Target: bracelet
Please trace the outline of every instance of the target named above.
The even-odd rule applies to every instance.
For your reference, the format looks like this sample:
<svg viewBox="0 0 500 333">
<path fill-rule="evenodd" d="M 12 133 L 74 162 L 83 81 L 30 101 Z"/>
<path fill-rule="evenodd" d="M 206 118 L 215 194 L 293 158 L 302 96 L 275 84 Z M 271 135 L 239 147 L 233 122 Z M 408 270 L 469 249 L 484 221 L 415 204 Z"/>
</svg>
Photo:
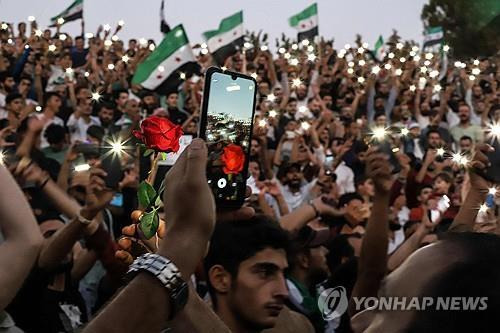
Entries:
<svg viewBox="0 0 500 333">
<path fill-rule="evenodd" d="M 315 218 L 318 218 L 320 216 L 320 212 L 319 211 L 316 207 L 311 201 L 309 204 L 313 209 L 315 213 Z"/>
<path fill-rule="evenodd" d="M 45 188 L 44 187 L 49 181 L 51 177 L 49 175 L 41 184 L 39 187 L 41 189 Z"/>
</svg>

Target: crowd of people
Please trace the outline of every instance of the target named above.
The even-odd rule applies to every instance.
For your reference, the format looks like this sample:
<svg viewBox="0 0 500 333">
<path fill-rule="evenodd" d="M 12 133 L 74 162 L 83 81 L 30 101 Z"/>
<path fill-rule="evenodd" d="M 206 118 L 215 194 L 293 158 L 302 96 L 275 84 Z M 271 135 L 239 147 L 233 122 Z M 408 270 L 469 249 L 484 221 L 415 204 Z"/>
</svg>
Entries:
<svg viewBox="0 0 500 333">
<path fill-rule="evenodd" d="M 500 118 L 500 58 L 455 59 L 449 49 L 446 60 L 441 52 L 423 51 L 408 41 L 394 40 L 387 44 L 384 60 L 375 58 L 361 39 L 342 48 L 326 40 L 282 41 L 273 53 L 262 40 L 249 41 L 222 65 L 225 69 L 250 75 L 258 81 L 257 101 L 250 149 L 247 186 L 252 189 L 241 209 L 229 211 L 216 209 L 205 175 L 207 152 L 204 141 L 197 139 L 205 70 L 216 63 L 198 44 L 194 49 L 202 74 L 187 77 L 176 91 L 149 91 L 130 82 L 137 67 L 154 49 L 154 41 L 129 40 L 127 45 L 102 27 L 90 38 L 65 34 L 60 27 L 40 31 L 35 22 L 2 25 L 0 32 L 0 143 L 2 162 L 0 169 L 0 332 L 159 332 L 165 329 L 177 332 L 488 332 L 498 329 L 500 258 L 499 194 L 495 177 L 485 171 L 496 166 Z M 166 117 L 194 139 L 167 175 L 160 229 L 154 239 L 145 240 L 137 226 L 138 212 L 137 187 L 144 173 L 132 133 L 150 115 Z M 354 306 L 353 298 L 381 296 L 469 296 L 489 298 L 484 311 L 375 311 Z M 171 294 L 151 275 L 140 273 L 130 282 L 123 280 L 134 259 L 147 251 L 171 259 L 190 286 L 185 308 L 175 311 Z M 129 145 L 122 157 L 123 176 L 117 189 L 106 188 L 98 153 L 85 145 L 103 145 L 112 136 Z M 350 301 L 348 311 L 328 319 L 318 301 L 322 290 L 343 286 Z"/>
</svg>

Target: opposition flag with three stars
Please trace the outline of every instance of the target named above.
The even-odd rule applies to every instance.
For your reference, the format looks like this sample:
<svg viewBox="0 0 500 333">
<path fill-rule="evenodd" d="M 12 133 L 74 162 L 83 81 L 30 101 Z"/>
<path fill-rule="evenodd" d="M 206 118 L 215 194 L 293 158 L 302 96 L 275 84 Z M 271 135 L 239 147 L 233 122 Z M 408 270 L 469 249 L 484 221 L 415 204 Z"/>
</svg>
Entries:
<svg viewBox="0 0 500 333">
<path fill-rule="evenodd" d="M 208 49 L 211 53 L 216 62 L 220 65 L 223 65 L 226 59 L 237 52 L 243 45 L 244 41 L 243 12 L 240 11 L 230 16 L 225 18 L 221 21 L 217 30 L 208 31 L 203 34 L 207 42 Z"/>
<path fill-rule="evenodd" d="M 318 35 L 318 15 L 317 4 L 315 3 L 293 16 L 289 19 L 289 23 L 291 27 L 297 29 L 298 33 L 298 40 L 299 42 L 305 39 L 312 40 Z"/>
<path fill-rule="evenodd" d="M 175 92 L 183 81 L 194 73 L 199 71 L 199 65 L 197 64 L 182 24 L 172 29 L 167 33 L 162 41 L 148 57 L 143 62 L 138 65 L 136 72 L 132 80 L 132 84 L 138 84 L 147 89 L 156 91 L 161 94 L 165 94 L 169 92 Z"/>
<path fill-rule="evenodd" d="M 53 27 L 57 25 L 62 25 L 65 23 L 79 19 L 83 19 L 83 0 L 76 0 L 67 8 L 56 16 L 55 16 L 50 19 L 51 23 L 50 27 Z"/>
</svg>

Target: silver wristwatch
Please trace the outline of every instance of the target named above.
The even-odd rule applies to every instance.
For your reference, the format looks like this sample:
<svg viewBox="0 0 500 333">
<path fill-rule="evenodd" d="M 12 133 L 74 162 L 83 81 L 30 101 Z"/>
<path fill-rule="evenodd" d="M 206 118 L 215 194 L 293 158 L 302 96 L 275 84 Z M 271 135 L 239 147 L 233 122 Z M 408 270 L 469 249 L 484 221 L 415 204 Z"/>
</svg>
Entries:
<svg viewBox="0 0 500 333">
<path fill-rule="evenodd" d="M 157 254 L 147 253 L 137 258 L 129 268 L 127 275 L 127 277 L 133 278 L 141 270 L 148 272 L 157 278 L 168 291 L 170 298 L 172 311 L 169 320 L 179 311 L 184 307 L 188 299 L 188 285 L 182 278 L 180 272 L 174 263 L 170 260 Z"/>
</svg>

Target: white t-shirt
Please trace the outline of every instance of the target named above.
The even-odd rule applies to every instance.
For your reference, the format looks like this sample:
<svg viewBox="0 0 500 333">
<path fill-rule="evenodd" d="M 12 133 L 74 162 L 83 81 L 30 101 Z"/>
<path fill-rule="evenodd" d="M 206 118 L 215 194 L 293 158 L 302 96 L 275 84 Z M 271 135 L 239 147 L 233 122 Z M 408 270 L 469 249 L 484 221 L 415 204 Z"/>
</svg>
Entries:
<svg viewBox="0 0 500 333">
<path fill-rule="evenodd" d="M 310 183 L 307 183 L 301 186 L 299 191 L 295 193 L 291 192 L 288 185 L 283 187 L 279 182 L 284 199 L 288 206 L 290 212 L 296 209 L 309 199 L 310 195 L 310 191 L 317 181 L 315 180 Z"/>
<path fill-rule="evenodd" d="M 347 193 L 355 192 L 354 181 L 354 174 L 352 170 L 346 165 L 344 161 L 342 161 L 335 170 L 335 174 L 337 175 L 336 185 L 337 184 L 339 188 L 339 195 Z"/>
<path fill-rule="evenodd" d="M 41 139 L 40 148 L 42 149 L 50 146 L 49 145 L 49 144 L 45 137 L 45 131 L 48 126 L 52 124 L 54 124 L 59 125 L 64 127 L 64 121 L 60 118 L 56 116 L 53 117 L 55 118 L 50 119 L 45 125 L 40 135 L 41 135 Z M 42 113 L 35 113 L 33 117 L 37 117 L 37 119 L 42 119 L 45 115 Z"/>
<path fill-rule="evenodd" d="M 101 123 L 98 117 L 90 116 L 90 119 L 88 123 L 81 117 L 77 119 L 72 113 L 67 122 L 67 126 L 69 130 L 71 138 L 71 142 L 79 141 L 84 142 L 87 138 L 87 130 L 90 126 L 95 125 L 101 126 Z"/>
</svg>

